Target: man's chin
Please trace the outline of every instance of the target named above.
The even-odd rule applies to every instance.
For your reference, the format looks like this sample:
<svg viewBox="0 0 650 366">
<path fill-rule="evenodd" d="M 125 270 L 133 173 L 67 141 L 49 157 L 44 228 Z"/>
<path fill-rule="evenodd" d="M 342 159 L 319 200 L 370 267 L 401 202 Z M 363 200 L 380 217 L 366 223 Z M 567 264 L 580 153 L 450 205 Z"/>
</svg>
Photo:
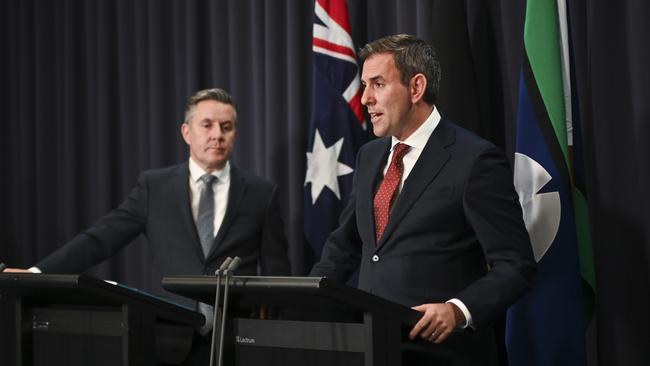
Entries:
<svg viewBox="0 0 650 366">
<path fill-rule="evenodd" d="M 220 159 L 216 160 L 212 160 L 208 161 L 207 168 L 212 171 L 218 170 L 222 170 L 225 166 L 227 161 L 227 159 Z"/>
<path fill-rule="evenodd" d="M 386 129 L 381 126 L 375 125 L 373 124 L 372 126 L 373 134 L 378 137 L 382 137 L 386 136 Z"/>
</svg>

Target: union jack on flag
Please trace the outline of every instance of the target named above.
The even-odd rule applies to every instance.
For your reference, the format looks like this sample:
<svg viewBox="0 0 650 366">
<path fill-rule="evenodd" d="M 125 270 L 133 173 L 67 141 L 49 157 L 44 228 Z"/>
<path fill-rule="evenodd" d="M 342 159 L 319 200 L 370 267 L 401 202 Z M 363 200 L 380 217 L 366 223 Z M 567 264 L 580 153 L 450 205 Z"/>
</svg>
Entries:
<svg viewBox="0 0 650 366">
<path fill-rule="evenodd" d="M 352 186 L 352 176 L 356 152 L 367 139 L 365 118 L 361 103 L 361 91 L 358 65 L 352 38 L 347 6 L 345 0 L 316 0 L 313 33 L 313 77 L 312 110 L 307 155 L 307 169 L 304 188 L 304 224 L 305 234 L 318 260 L 327 236 L 337 227 L 338 218 L 348 199 Z"/>
</svg>

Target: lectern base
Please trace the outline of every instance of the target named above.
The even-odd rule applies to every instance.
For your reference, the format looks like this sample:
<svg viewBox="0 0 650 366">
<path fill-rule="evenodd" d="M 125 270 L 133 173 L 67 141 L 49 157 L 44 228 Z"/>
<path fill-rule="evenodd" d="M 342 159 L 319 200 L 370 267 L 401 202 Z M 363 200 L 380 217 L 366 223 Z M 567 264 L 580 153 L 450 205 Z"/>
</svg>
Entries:
<svg viewBox="0 0 650 366">
<path fill-rule="evenodd" d="M 263 347 L 235 347 L 235 360 L 234 364 L 238 366 L 251 365 L 280 366 L 302 366 L 306 365 L 315 366 L 360 366 L 364 365 L 364 357 L 363 353 L 353 352 L 328 351 L 310 350 L 303 350 Z"/>
<path fill-rule="evenodd" d="M 33 366 L 39 366 L 62 365 L 72 366 L 83 365 L 104 366 L 123 365 L 122 358 L 121 338 L 114 336 L 101 336 L 95 335 L 91 336 L 39 331 L 33 331 Z"/>
</svg>

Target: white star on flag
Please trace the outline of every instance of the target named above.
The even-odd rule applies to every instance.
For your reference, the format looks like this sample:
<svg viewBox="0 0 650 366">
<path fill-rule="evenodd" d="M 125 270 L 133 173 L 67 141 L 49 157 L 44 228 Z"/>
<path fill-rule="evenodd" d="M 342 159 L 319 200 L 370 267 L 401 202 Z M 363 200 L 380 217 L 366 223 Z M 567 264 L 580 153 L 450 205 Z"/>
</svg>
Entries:
<svg viewBox="0 0 650 366">
<path fill-rule="evenodd" d="M 561 204 L 560 195 L 558 191 L 538 193 L 552 178 L 549 172 L 540 164 L 530 157 L 522 153 L 516 152 L 514 167 L 514 183 L 522 208 L 525 225 L 529 233 L 535 260 L 539 262 L 554 242 L 558 232 L 561 220 Z"/>
<path fill-rule="evenodd" d="M 312 152 L 307 152 L 307 169 L 305 182 L 305 186 L 311 182 L 311 190 L 312 204 L 314 204 L 325 186 L 331 190 L 339 200 L 341 199 L 338 181 L 338 177 L 349 174 L 353 172 L 352 168 L 338 161 L 339 156 L 343 145 L 344 139 L 342 138 L 329 147 L 325 147 L 318 129 L 316 129 Z"/>
</svg>

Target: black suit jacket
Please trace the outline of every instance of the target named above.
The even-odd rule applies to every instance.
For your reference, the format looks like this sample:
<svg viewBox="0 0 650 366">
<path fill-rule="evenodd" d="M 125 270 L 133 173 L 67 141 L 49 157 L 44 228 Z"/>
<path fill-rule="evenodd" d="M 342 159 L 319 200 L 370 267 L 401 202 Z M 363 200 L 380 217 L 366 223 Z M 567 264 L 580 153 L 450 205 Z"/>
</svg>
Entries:
<svg viewBox="0 0 650 366">
<path fill-rule="evenodd" d="M 283 221 L 280 214 L 276 187 L 269 182 L 240 170 L 231 164 L 229 197 L 225 216 L 208 257 L 204 257 L 191 210 L 189 184 L 189 168 L 186 162 L 179 165 L 143 172 L 135 187 L 121 205 L 99 220 L 90 228 L 80 234 L 36 265 L 45 273 L 78 273 L 110 257 L 140 234 L 144 234 L 148 240 L 153 267 L 142 269 L 151 272 L 153 291 L 180 302 L 190 305 L 192 301 L 164 292 L 160 284 L 162 275 L 193 275 L 212 274 L 227 256 L 240 256 L 242 261 L 236 275 L 290 275 Z"/>
<path fill-rule="evenodd" d="M 439 348 L 453 359 L 470 357 L 469 364 L 493 363 L 495 348 L 492 325 L 529 286 L 535 266 L 528 234 L 525 228 L 509 164 L 502 151 L 490 143 L 442 118 L 408 177 L 393 207 L 383 236 L 376 242 L 373 209 L 373 198 L 389 153 L 391 138 L 382 138 L 369 142 L 360 149 L 357 158 L 352 194 L 348 205 L 342 214 L 339 228 L 332 233 L 325 245 L 321 260 L 312 270 L 312 275 L 333 277 L 344 281 L 359 267 L 359 288 L 410 307 L 425 303 L 437 303 L 458 297 L 471 312 L 476 332 L 456 332 Z"/>
</svg>

